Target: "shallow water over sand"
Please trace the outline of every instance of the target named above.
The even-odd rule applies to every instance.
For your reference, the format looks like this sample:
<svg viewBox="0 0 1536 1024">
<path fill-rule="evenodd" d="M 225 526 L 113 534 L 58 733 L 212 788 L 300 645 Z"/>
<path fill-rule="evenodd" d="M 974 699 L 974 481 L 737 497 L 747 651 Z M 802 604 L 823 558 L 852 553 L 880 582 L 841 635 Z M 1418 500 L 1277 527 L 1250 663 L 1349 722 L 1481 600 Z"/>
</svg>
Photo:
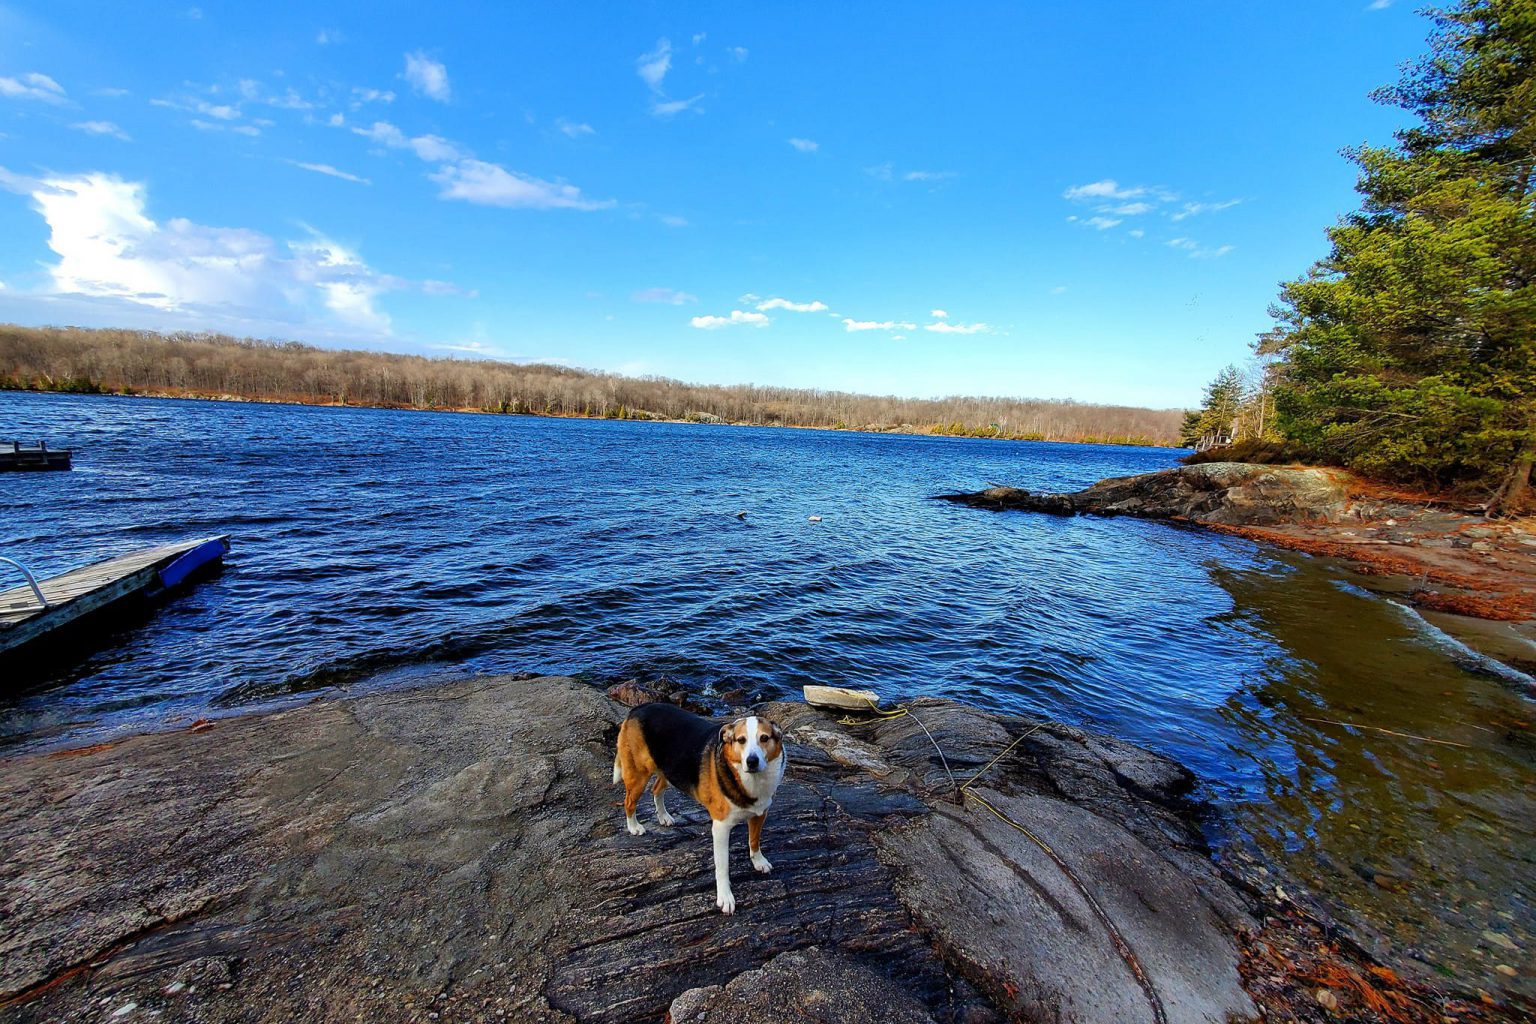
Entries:
<svg viewBox="0 0 1536 1024">
<path fill-rule="evenodd" d="M 41 437 L 78 450 L 73 473 L 0 476 L 0 550 L 45 572 L 176 537 L 228 532 L 234 545 L 224 574 L 60 670 L 50 689 L 3 706 L 0 731 L 14 747 L 168 725 L 313 689 L 481 670 L 667 676 L 703 690 L 783 694 L 810 682 L 871 687 L 892 699 L 929 692 L 1099 728 L 1170 754 L 1197 770 L 1231 828 L 1217 839 L 1254 845 L 1371 922 L 1398 949 L 1475 987 L 1530 983 L 1494 972 L 1501 962 L 1523 970 L 1531 949 L 1536 767 L 1524 684 L 1494 674 L 1397 605 L 1362 592 L 1328 564 L 1193 530 L 1145 522 L 987 513 L 927 500 L 933 494 L 1003 482 L 1054 491 L 1171 465 L 1177 453 L 1156 450 L 799 431 L 0 393 L 0 436 Z"/>
</svg>

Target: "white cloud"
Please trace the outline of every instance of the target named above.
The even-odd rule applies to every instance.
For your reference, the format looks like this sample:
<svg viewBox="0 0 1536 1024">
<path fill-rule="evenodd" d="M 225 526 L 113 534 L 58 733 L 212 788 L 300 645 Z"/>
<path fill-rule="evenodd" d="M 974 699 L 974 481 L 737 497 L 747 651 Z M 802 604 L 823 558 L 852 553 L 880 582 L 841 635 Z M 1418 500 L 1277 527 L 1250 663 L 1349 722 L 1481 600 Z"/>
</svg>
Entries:
<svg viewBox="0 0 1536 1024">
<path fill-rule="evenodd" d="M 910 182 L 946 180 L 957 176 L 956 172 L 946 171 L 937 171 L 915 170 L 907 172 L 902 175 L 902 180 Z"/>
<path fill-rule="evenodd" d="M 443 166 L 429 177 L 442 186 L 440 198 L 458 199 L 477 204 L 514 208 L 595 210 L 615 206 L 612 200 L 599 201 L 584 197 L 576 186 L 547 181 L 507 169 L 499 165 L 475 159 L 465 159 Z"/>
<path fill-rule="evenodd" d="M 238 108 L 227 104 L 212 104 L 205 101 L 196 101 L 193 108 L 206 116 L 215 118 L 219 120 L 237 120 L 241 116 Z"/>
<path fill-rule="evenodd" d="M 1170 215 L 1170 219 L 1176 222 L 1181 221 L 1189 217 L 1210 212 L 1219 212 L 1235 206 L 1241 203 L 1242 199 L 1232 199 L 1227 201 L 1210 203 L 1196 202 L 1186 202 L 1180 211 Z"/>
<path fill-rule="evenodd" d="M 89 134 L 110 136 L 125 141 L 131 141 L 130 137 L 113 122 L 96 120 L 77 123 L 69 127 Z"/>
<path fill-rule="evenodd" d="M 736 46 L 726 48 L 726 53 L 731 59 L 737 63 L 742 63 L 747 60 L 749 52 L 746 47 Z"/>
<path fill-rule="evenodd" d="M 166 312 L 187 313 L 205 323 L 205 313 L 231 315 L 243 310 L 269 316 L 272 310 L 303 312 L 316 301 L 339 323 L 375 334 L 388 332 L 389 320 L 374 304 L 379 294 L 402 283 L 372 270 L 355 254 L 312 230 L 308 239 L 281 244 L 261 232 L 245 229 L 204 226 L 179 217 L 159 223 L 147 214 L 145 185 L 103 173 L 35 179 L 14 175 L 0 167 L 0 186 L 29 195 L 50 229 L 48 244 L 59 260 L 49 268 L 52 293 L 118 301 Z"/>
<path fill-rule="evenodd" d="M 451 89 L 445 65 L 428 57 L 421 51 L 405 54 L 406 67 L 402 75 L 415 91 L 439 102 L 446 103 L 451 99 Z"/>
<path fill-rule="evenodd" d="M 332 114 L 328 119 L 327 124 L 332 127 L 343 127 L 345 124 L 345 118 L 344 114 L 338 112 Z"/>
<path fill-rule="evenodd" d="M 637 73 L 652 91 L 658 94 L 662 92 L 665 77 L 671 66 L 671 45 L 669 39 L 664 37 L 659 40 L 655 49 L 637 59 Z"/>
<path fill-rule="evenodd" d="M 1083 223 L 1096 229 L 1102 231 L 1116 226 L 1123 222 L 1119 219 L 1102 216 L 1095 216 L 1085 220 Z"/>
<path fill-rule="evenodd" d="M 767 326 L 771 322 L 770 318 L 761 313 L 733 310 L 729 316 L 696 316 L 690 319 L 691 327 L 707 330 L 714 330 L 737 325 L 743 325 L 761 328 Z"/>
<path fill-rule="evenodd" d="M 129 90 L 115 87 L 103 87 L 92 90 L 92 94 L 98 96 L 108 98 L 119 98 L 129 95 Z"/>
<path fill-rule="evenodd" d="M 1171 247 L 1188 253 L 1190 258 L 1199 259 L 1207 259 L 1218 258 L 1227 254 L 1235 249 L 1233 245 L 1222 245 L 1214 248 L 1205 246 L 1195 240 L 1185 237 L 1170 239 L 1166 244 Z"/>
<path fill-rule="evenodd" d="M 562 117 L 557 119 L 555 127 L 570 138 L 577 138 L 588 135 L 595 135 L 596 131 L 591 125 L 583 122 L 574 122 Z"/>
<path fill-rule="evenodd" d="M 875 330 L 893 331 L 898 330 L 915 330 L 917 325 L 911 322 L 897 321 L 886 321 L 882 322 L 870 321 L 857 321 L 850 318 L 844 318 L 842 322 L 847 332 L 857 332 Z"/>
<path fill-rule="evenodd" d="M 633 301 L 644 303 L 654 303 L 669 304 L 675 306 L 699 301 L 696 296 L 682 291 L 663 287 L 656 287 L 637 291 L 632 294 Z"/>
<path fill-rule="evenodd" d="M 15 77 L 0 77 L 0 97 L 38 101 L 59 104 L 66 102 L 65 89 L 49 76 L 35 72 L 28 72 Z"/>
<path fill-rule="evenodd" d="M 930 316 L 937 319 L 947 319 L 949 315 L 946 310 L 938 309 L 934 309 L 930 311 Z"/>
<path fill-rule="evenodd" d="M 370 180 L 338 169 L 331 165 L 320 163 L 310 163 L 290 160 L 286 162 L 302 169 L 356 183 L 367 185 L 373 184 Z"/>
<path fill-rule="evenodd" d="M 1144 237 L 1146 231 L 1138 228 L 1129 230 L 1128 233 L 1131 237 L 1138 238 Z"/>
<path fill-rule="evenodd" d="M 813 140 L 802 138 L 788 138 L 788 144 L 801 152 L 814 152 L 818 150 L 819 144 Z"/>
<path fill-rule="evenodd" d="M 1153 204 L 1145 202 L 1135 202 L 1117 205 L 1108 208 L 1107 212 L 1123 216 L 1135 216 L 1147 213 L 1154 209 Z"/>
<path fill-rule="evenodd" d="M 1385 10 L 1391 6 L 1393 0 L 1373 0 L 1366 9 L 1370 11 L 1374 11 Z"/>
<path fill-rule="evenodd" d="M 704 99 L 704 94 L 700 94 L 685 100 L 657 100 L 653 102 L 650 110 L 653 116 L 667 118 L 689 109 L 697 109 L 697 104 Z"/>
<path fill-rule="evenodd" d="M 684 217 L 673 215 L 660 215 L 658 219 L 665 225 L 671 227 L 684 227 L 689 226 L 689 221 Z"/>
<path fill-rule="evenodd" d="M 420 160 L 440 165 L 427 177 L 441 186 L 439 198 L 464 200 L 472 203 L 513 208 L 598 210 L 615 206 L 615 200 L 597 200 L 584 196 L 576 186 L 542 179 L 474 158 L 455 143 L 435 135 L 408 137 L 396 125 L 380 121 L 366 128 L 352 127 L 355 134 L 390 148 L 411 150 Z"/>
<path fill-rule="evenodd" d="M 344 41 L 344 36 L 339 31 L 332 29 L 321 29 L 316 36 L 315 42 L 322 46 L 337 43 Z"/>
<path fill-rule="evenodd" d="M 992 332 L 990 326 L 984 323 L 960 324 L 940 322 L 925 325 L 924 329 L 931 332 L 949 334 L 967 335 L 988 333 Z"/>
<path fill-rule="evenodd" d="M 352 100 L 350 104 L 351 108 L 355 110 L 364 104 L 376 102 L 385 104 L 394 103 L 397 94 L 390 90 L 381 90 L 372 88 L 354 87 L 352 91 Z"/>
<path fill-rule="evenodd" d="M 421 160 L 428 162 L 442 162 L 460 159 L 467 155 L 456 146 L 447 140 L 435 135 L 415 136 L 409 140 L 409 146 Z"/>
<path fill-rule="evenodd" d="M 756 305 L 756 310 L 765 311 L 780 309 L 797 312 L 822 312 L 828 310 L 828 306 L 817 299 L 807 303 L 796 303 L 786 299 L 774 297 L 761 302 Z"/>
<path fill-rule="evenodd" d="M 1068 290 L 1067 286 L 1061 285 L 1052 287 L 1051 294 L 1057 295 L 1066 293 Z"/>
<path fill-rule="evenodd" d="M 1133 199 L 1146 194 L 1147 189 L 1139 186 L 1122 188 L 1114 179 L 1106 179 L 1088 184 L 1070 187 L 1063 193 L 1063 197 L 1072 201 L 1079 201 L 1091 199 L 1114 199 L 1118 200 Z"/>
<path fill-rule="evenodd" d="M 387 122 L 379 121 L 367 128 L 353 127 L 353 132 L 376 143 L 393 148 L 405 148 L 409 145 L 409 141 L 403 132 L 397 127 Z"/>
</svg>

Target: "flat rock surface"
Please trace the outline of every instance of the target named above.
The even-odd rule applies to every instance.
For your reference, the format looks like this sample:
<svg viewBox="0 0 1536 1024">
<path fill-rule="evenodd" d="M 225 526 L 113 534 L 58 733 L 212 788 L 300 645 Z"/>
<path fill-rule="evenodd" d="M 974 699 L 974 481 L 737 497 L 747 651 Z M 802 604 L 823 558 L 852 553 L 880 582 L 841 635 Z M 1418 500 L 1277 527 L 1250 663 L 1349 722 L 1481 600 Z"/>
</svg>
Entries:
<svg viewBox="0 0 1536 1024">
<path fill-rule="evenodd" d="M 1236 932 L 1252 924 L 1244 905 L 1208 862 L 1182 802 L 1193 780 L 1179 765 L 1125 744 L 1055 724 L 989 715 L 947 701 L 916 700 L 909 715 L 853 726 L 794 702 L 766 708 L 787 729 L 791 766 L 763 835 L 772 875 L 749 869 L 743 828 L 732 838 L 736 916 L 715 911 L 707 815 L 687 798 L 669 794 L 677 826 L 661 829 L 643 802 L 644 836 L 627 835 L 611 777 L 614 735 L 626 709 L 572 679 L 486 677 L 438 687 L 334 700 L 106 745 L 7 759 L 0 774 L 0 1019 L 8 1021 L 499 1021 L 779 1021 L 1223 1021 L 1255 1014 L 1239 980 Z M 1024 737 L 955 804 L 955 787 L 922 727 L 927 727 L 962 780 Z"/>
</svg>

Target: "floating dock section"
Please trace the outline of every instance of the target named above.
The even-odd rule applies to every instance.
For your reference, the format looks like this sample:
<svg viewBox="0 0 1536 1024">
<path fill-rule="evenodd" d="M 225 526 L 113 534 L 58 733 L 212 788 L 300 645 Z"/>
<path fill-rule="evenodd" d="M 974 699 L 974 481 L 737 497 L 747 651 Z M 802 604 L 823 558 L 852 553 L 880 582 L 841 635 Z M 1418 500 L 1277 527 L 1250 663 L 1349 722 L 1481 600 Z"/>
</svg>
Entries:
<svg viewBox="0 0 1536 1024">
<path fill-rule="evenodd" d="M 13 441 L 8 446 L 0 443 L 0 471 L 26 471 L 67 470 L 71 468 L 72 452 L 67 449 L 54 450 L 48 448 L 45 442 L 39 441 L 35 447 L 23 447 L 19 441 Z"/>
<path fill-rule="evenodd" d="M 0 558 L 0 574 L 25 576 L 26 583 L 0 593 L 0 666 L 26 648 L 76 626 L 85 620 L 135 600 L 152 600 L 188 582 L 190 577 L 218 566 L 229 549 L 228 536 L 217 536 L 139 550 L 37 581 L 18 563 Z"/>
</svg>

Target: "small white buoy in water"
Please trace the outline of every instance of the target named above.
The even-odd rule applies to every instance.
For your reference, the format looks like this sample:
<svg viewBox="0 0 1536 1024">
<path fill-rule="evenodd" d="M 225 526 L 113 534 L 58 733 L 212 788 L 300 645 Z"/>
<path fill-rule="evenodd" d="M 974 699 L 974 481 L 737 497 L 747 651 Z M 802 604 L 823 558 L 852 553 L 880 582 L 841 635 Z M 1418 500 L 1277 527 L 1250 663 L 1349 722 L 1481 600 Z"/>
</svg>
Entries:
<svg viewBox="0 0 1536 1024">
<path fill-rule="evenodd" d="M 818 522 L 822 521 L 822 517 L 817 515 L 812 515 L 808 517 L 808 521 L 813 522 Z"/>
</svg>

